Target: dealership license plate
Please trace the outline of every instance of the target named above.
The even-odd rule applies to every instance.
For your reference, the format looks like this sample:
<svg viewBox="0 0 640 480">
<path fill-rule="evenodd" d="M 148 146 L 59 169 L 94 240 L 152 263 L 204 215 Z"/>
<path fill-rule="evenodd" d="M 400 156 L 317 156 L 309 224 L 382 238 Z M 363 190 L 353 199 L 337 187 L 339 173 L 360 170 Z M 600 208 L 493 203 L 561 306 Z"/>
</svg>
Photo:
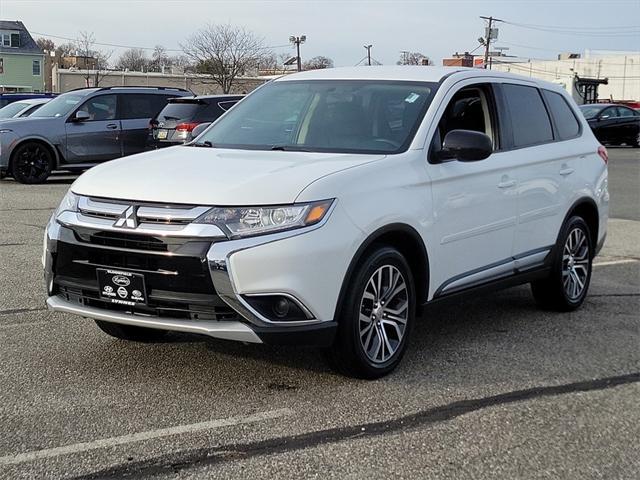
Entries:
<svg viewBox="0 0 640 480">
<path fill-rule="evenodd" d="M 164 140 L 162 139 L 166 139 L 168 135 L 168 131 L 166 130 L 158 130 L 157 135 L 157 139 Z"/>
<path fill-rule="evenodd" d="M 146 295 L 144 275 L 125 271 L 106 269 L 97 269 L 97 277 L 100 297 L 114 303 L 132 306 L 146 303 Z"/>
</svg>

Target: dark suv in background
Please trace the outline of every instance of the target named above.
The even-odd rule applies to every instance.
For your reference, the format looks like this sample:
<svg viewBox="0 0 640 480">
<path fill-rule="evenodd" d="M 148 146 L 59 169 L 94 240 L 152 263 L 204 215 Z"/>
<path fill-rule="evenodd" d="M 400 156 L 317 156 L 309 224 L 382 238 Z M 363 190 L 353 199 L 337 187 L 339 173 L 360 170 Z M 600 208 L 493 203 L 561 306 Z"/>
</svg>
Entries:
<svg viewBox="0 0 640 480">
<path fill-rule="evenodd" d="M 150 123 L 150 147 L 156 148 L 181 144 L 192 140 L 192 130 L 197 126 L 204 123 L 208 124 L 213 122 L 245 96 L 243 95 L 211 95 L 204 96 L 185 97 L 170 99 L 168 103 L 157 116 Z"/>
<path fill-rule="evenodd" d="M 85 88 L 71 91 L 54 98 L 27 118 L 3 121 L 0 130 L 0 178 L 8 174 L 13 176 L 18 182 L 31 184 L 45 181 L 53 169 L 75 171 L 83 170 L 102 162 L 146 150 L 149 121 L 160 112 L 172 97 L 193 96 L 193 92 L 179 88 L 159 87 L 104 87 L 100 88 Z"/>
</svg>

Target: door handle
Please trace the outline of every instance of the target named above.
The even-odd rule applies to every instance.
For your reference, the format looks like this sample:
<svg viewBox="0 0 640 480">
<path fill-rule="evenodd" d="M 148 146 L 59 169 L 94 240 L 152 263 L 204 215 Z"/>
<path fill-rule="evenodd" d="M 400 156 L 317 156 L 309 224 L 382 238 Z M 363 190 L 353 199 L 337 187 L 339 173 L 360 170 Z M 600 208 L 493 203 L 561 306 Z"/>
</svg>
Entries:
<svg viewBox="0 0 640 480">
<path fill-rule="evenodd" d="M 107 124 L 106 128 L 107 127 L 109 129 L 117 129 L 118 127 L 118 125 L 116 124 L 110 123 L 112 124 Z"/>
<path fill-rule="evenodd" d="M 572 174 L 574 171 L 574 169 L 566 166 L 559 171 L 560 175 L 565 176 Z"/>
<path fill-rule="evenodd" d="M 510 188 L 516 186 L 516 180 L 512 179 L 510 180 L 507 178 L 503 178 L 501 182 L 499 183 L 498 184 L 498 188 L 504 189 L 505 188 Z"/>
</svg>

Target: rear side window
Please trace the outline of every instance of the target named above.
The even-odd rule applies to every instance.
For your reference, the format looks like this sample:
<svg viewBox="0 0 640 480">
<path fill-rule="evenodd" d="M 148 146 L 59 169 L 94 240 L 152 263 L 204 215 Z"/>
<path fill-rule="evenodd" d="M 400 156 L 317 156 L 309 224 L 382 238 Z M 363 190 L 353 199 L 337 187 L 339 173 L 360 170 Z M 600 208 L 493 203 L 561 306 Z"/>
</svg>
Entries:
<svg viewBox="0 0 640 480">
<path fill-rule="evenodd" d="M 144 119 L 153 117 L 166 105 L 167 97 L 163 95 L 145 94 L 122 94 L 120 97 L 120 119 Z"/>
<path fill-rule="evenodd" d="M 514 146 L 517 148 L 553 141 L 553 133 L 551 123 L 543 101 L 537 88 L 527 86 L 511 84 L 504 84 L 503 88 L 506 104 L 510 114 L 512 126 Z"/>
<path fill-rule="evenodd" d="M 580 129 L 580 125 L 573 112 L 562 95 L 548 90 L 543 90 L 545 98 L 549 106 L 552 115 L 554 119 L 560 140 L 566 140 L 576 137 L 579 133 Z"/>
</svg>

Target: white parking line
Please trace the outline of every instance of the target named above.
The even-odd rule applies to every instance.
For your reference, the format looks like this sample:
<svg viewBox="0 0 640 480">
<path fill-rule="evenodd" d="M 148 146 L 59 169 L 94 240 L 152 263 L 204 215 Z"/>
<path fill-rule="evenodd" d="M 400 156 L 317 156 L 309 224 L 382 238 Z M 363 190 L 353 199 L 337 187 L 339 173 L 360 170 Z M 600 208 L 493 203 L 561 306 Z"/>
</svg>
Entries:
<svg viewBox="0 0 640 480">
<path fill-rule="evenodd" d="M 88 442 L 79 443 L 58 447 L 33 451 L 0 457 L 0 465 L 12 465 L 37 460 L 84 452 L 97 449 L 117 446 L 175 435 L 219 428 L 223 427 L 265 421 L 291 415 L 295 412 L 288 408 L 262 412 L 247 416 L 240 416 L 214 420 L 147 431 L 115 437 L 100 439 Z"/>
<path fill-rule="evenodd" d="M 601 266 L 605 266 L 621 264 L 632 263 L 639 262 L 640 260 L 634 259 L 621 259 L 619 260 L 615 260 L 598 262 L 594 262 L 593 265 L 595 267 Z"/>
</svg>

